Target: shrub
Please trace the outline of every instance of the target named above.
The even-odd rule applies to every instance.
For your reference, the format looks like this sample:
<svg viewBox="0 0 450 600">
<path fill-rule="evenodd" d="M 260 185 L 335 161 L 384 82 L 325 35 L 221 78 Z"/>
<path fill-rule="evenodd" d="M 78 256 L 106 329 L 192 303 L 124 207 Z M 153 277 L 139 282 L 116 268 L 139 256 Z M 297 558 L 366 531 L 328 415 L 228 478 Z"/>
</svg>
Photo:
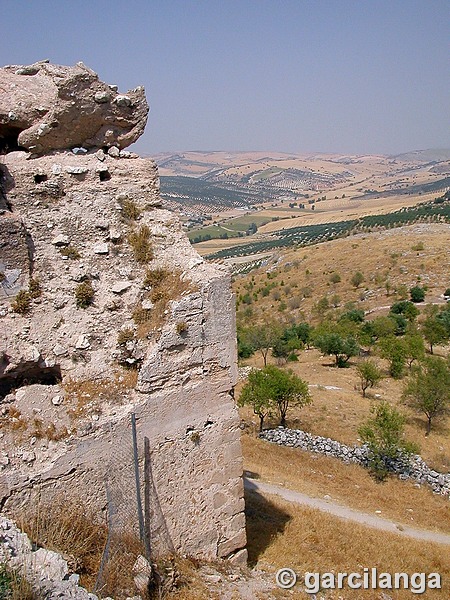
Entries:
<svg viewBox="0 0 450 600">
<path fill-rule="evenodd" d="M 160 286 L 167 277 L 168 277 L 169 273 L 166 269 L 159 268 L 153 270 L 147 269 L 143 282 L 143 287 L 155 287 Z"/>
<path fill-rule="evenodd" d="M 78 308 L 86 308 L 92 304 L 93 304 L 95 292 L 90 281 L 88 280 L 78 285 L 75 290 L 75 294 L 76 304 Z"/>
<path fill-rule="evenodd" d="M 340 282 L 341 280 L 341 276 L 336 272 L 335 272 L 331 274 L 329 280 L 331 283 L 336 284 Z"/>
<path fill-rule="evenodd" d="M 396 293 L 397 295 L 400 300 L 406 300 L 407 298 L 408 293 L 407 286 L 403 284 L 400 284 L 396 289 Z"/>
<path fill-rule="evenodd" d="M 418 243 L 412 246 L 411 249 L 414 251 L 423 251 L 424 249 L 424 243 L 422 242 L 418 242 Z"/>
<path fill-rule="evenodd" d="M 30 298 L 35 299 L 41 296 L 42 295 L 42 291 L 40 283 L 38 279 L 31 278 L 29 282 L 29 292 Z"/>
<path fill-rule="evenodd" d="M 4 273 L 0 271 L 0 283 L 6 279 L 6 277 Z"/>
<path fill-rule="evenodd" d="M 19 574 L 17 570 L 11 568 L 6 564 L 0 564 L 0 598 L 15 600 L 32 600 L 36 597 L 31 586 L 24 577 Z"/>
<path fill-rule="evenodd" d="M 127 220 L 132 221 L 137 220 L 141 214 L 141 210 L 136 203 L 132 200 L 126 198 L 118 201 L 121 207 L 122 216 Z"/>
<path fill-rule="evenodd" d="M 403 440 L 403 435 L 405 419 L 404 416 L 386 402 L 382 402 L 371 409 L 372 416 L 359 428 L 358 432 L 364 443 L 366 443 L 369 449 L 369 467 L 374 477 L 379 481 L 383 481 L 392 469 L 392 462 L 399 458 L 417 451 L 416 446 Z"/>
<path fill-rule="evenodd" d="M 419 286 L 415 286 L 410 289 L 410 297 L 412 302 L 416 303 L 423 302 L 425 297 L 425 289 Z"/>
<path fill-rule="evenodd" d="M 150 239 L 150 229 L 145 225 L 143 225 L 136 231 L 131 232 L 128 236 L 128 241 L 133 250 L 135 260 L 139 263 L 144 264 L 153 259 L 153 249 Z"/>
<path fill-rule="evenodd" d="M 354 273 L 354 274 L 351 278 L 351 284 L 356 288 L 357 288 L 363 283 L 364 279 L 364 275 L 359 271 L 358 271 Z"/>
<path fill-rule="evenodd" d="M 130 328 L 125 328 L 127 329 L 120 330 L 118 334 L 117 341 L 118 345 L 124 345 L 128 342 L 133 340 L 134 338 L 134 330 Z"/>
<path fill-rule="evenodd" d="M 200 434 L 196 431 L 194 431 L 190 434 L 190 438 L 192 442 L 196 445 L 198 445 L 200 442 L 201 438 Z"/>
<path fill-rule="evenodd" d="M 12 310 L 17 313 L 23 315 L 29 312 L 31 305 L 31 296 L 29 292 L 24 290 L 20 290 L 13 300 L 11 304 Z"/>
<path fill-rule="evenodd" d="M 79 252 L 75 247 L 71 246 L 67 246 L 65 247 L 60 247 L 59 251 L 61 255 L 73 260 L 75 260 L 81 258 L 81 254 Z"/>
<path fill-rule="evenodd" d="M 179 335 L 183 334 L 183 333 L 187 332 L 188 327 L 186 322 L 182 321 L 181 321 L 176 324 L 176 330 Z"/>
</svg>

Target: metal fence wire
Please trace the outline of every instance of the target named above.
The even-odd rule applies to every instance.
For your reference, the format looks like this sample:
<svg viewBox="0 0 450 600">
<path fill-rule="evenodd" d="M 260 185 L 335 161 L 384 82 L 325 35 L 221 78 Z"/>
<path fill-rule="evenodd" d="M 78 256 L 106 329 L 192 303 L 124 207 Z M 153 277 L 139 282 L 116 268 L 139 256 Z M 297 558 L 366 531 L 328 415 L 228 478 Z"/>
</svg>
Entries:
<svg viewBox="0 0 450 600">
<path fill-rule="evenodd" d="M 138 441 L 135 415 L 131 414 L 130 435 L 117 437 L 111 432 L 111 454 L 105 481 L 105 488 L 107 504 L 107 538 L 94 591 L 101 596 L 111 596 L 119 600 L 145 592 L 140 587 L 142 579 L 136 571 L 136 561 L 139 554 L 151 562 L 158 557 L 174 553 L 174 549 L 166 524 L 152 473 L 152 456 L 149 438 Z"/>
</svg>

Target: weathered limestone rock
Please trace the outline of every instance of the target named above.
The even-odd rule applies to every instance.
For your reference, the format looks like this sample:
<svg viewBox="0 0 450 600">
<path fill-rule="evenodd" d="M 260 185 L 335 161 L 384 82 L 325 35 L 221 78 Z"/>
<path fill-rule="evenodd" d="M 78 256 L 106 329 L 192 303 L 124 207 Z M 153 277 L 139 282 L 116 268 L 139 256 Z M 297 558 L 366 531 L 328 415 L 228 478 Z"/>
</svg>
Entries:
<svg viewBox="0 0 450 600">
<path fill-rule="evenodd" d="M 54 487 L 79 492 L 95 509 L 102 510 L 106 503 L 105 480 L 114 499 L 114 514 L 126 513 L 125 523 L 136 530 L 134 469 L 131 460 L 130 414 L 136 414 L 140 465 L 144 464 L 144 437 L 149 440 L 150 454 L 147 458 L 147 490 L 151 491 L 152 514 L 150 528 L 154 547 L 208 558 L 233 557 L 239 562 L 245 559 L 245 531 L 239 420 L 231 392 L 237 380 L 234 305 L 229 272 L 221 266 L 206 263 L 192 248 L 176 217 L 160 207 L 159 180 L 155 162 L 128 153 L 99 151 L 94 143 L 88 152 L 56 151 L 50 155 L 32 156 L 21 150 L 5 153 L 0 160 L 3 205 L 0 211 L 0 289 L 0 407 L 13 415 L 14 425 L 0 440 L 0 456 L 6 456 L 0 474 L 0 504 L 13 515 L 16 503 L 32 498 L 35 488 L 50 496 Z M 115 90 L 103 86 L 85 67 L 78 67 L 76 77 L 63 71 L 64 93 L 69 97 L 72 88 L 91 94 L 95 112 L 112 104 L 125 111 L 134 107 L 134 94 L 118 95 Z M 38 63 L 24 75 L 9 67 L 5 72 L 26 83 L 39 77 L 53 77 L 59 67 Z M 141 261 L 131 240 L 139 233 L 147 237 L 152 250 Z M 147 280 L 148 271 L 169 273 L 169 282 L 158 291 Z M 14 312 L 11 301 L 20 289 L 29 295 L 29 307 L 22 312 Z M 82 308 L 77 293 L 88 283 L 93 296 Z M 118 150 L 122 133 L 115 133 L 111 142 Z M 9 101 L 9 111 L 14 111 L 20 92 Z M 47 133 L 34 141 L 43 149 Z M 180 291 L 171 290 L 170 277 L 179 284 Z M 162 309 L 158 294 L 168 296 Z"/>
<path fill-rule="evenodd" d="M 86 149 L 116 146 L 118 150 L 124 148 L 136 141 L 144 131 L 148 110 L 144 89 L 140 86 L 124 95 L 119 93 L 112 87 L 100 81 L 97 74 L 80 62 L 72 67 L 53 65 L 43 61 L 29 66 L 7 66 L 0 70 L 0 151 L 22 148 L 37 154 L 44 154 L 54 150 L 81 147 Z"/>
</svg>

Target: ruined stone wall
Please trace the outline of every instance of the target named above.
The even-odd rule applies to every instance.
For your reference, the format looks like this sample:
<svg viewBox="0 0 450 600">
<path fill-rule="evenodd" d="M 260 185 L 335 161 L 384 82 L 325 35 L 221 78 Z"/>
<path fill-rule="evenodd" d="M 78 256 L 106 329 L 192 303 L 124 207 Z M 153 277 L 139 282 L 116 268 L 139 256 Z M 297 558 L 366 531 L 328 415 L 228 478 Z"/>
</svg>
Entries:
<svg viewBox="0 0 450 600">
<path fill-rule="evenodd" d="M 121 486 L 134 487 L 133 471 L 117 469 L 117 448 L 131 446 L 130 413 L 136 414 L 141 466 L 144 435 L 149 438 L 154 491 L 171 545 L 183 553 L 210 558 L 234 556 L 236 561 L 245 560 L 245 530 L 239 421 L 232 394 L 236 379 L 234 304 L 228 271 L 207 263 L 192 249 L 175 216 L 160 207 L 158 172 L 155 163 L 114 147 L 79 151 L 61 150 L 40 157 L 16 150 L 0 157 L 3 198 L 0 210 L 0 500 L 2 509 L 13 514 L 15 505 L 38 489 L 45 494 L 57 490 L 75 490 L 100 510 L 106 506 L 105 481 L 121 477 Z M 146 228 L 151 252 L 144 263 L 137 260 L 129 236 L 141 232 Z M 82 309 L 76 299 L 77 287 L 89 281 L 94 293 L 93 302 Z M 166 278 L 160 287 L 148 281 L 148 272 L 159 272 Z M 17 293 L 26 292 L 29 304 L 26 310 L 17 310 Z"/>
</svg>

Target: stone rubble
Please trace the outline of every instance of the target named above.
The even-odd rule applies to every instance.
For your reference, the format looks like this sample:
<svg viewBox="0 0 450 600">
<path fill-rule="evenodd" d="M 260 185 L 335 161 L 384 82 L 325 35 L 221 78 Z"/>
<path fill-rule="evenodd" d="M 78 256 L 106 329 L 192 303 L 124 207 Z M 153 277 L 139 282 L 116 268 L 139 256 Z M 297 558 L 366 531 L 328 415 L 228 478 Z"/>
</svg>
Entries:
<svg viewBox="0 0 450 600">
<path fill-rule="evenodd" d="M 265 430 L 260 433 L 260 438 L 279 445 L 298 448 L 336 458 L 348 463 L 357 463 L 367 468 L 369 462 L 369 453 L 366 445 L 358 446 L 348 446 L 332 439 L 313 435 L 304 431 L 287 429 L 280 427 L 272 430 Z M 421 485 L 425 484 L 430 486 L 434 493 L 450 498 L 450 474 L 440 473 L 430 468 L 419 455 L 414 455 L 409 458 L 400 458 L 390 462 L 389 467 L 392 472 L 398 475 L 400 479 L 411 479 Z"/>
<path fill-rule="evenodd" d="M 69 575 L 68 563 L 57 553 L 43 548 L 35 549 L 27 535 L 19 530 L 14 522 L 4 517 L 0 517 L 0 563 L 5 565 L 14 570 L 18 570 L 21 576 L 25 578 L 37 596 L 51 600 L 67 599 L 78 600 L 98 600 L 98 597 L 78 585 L 79 578 L 77 574 Z"/>
</svg>

